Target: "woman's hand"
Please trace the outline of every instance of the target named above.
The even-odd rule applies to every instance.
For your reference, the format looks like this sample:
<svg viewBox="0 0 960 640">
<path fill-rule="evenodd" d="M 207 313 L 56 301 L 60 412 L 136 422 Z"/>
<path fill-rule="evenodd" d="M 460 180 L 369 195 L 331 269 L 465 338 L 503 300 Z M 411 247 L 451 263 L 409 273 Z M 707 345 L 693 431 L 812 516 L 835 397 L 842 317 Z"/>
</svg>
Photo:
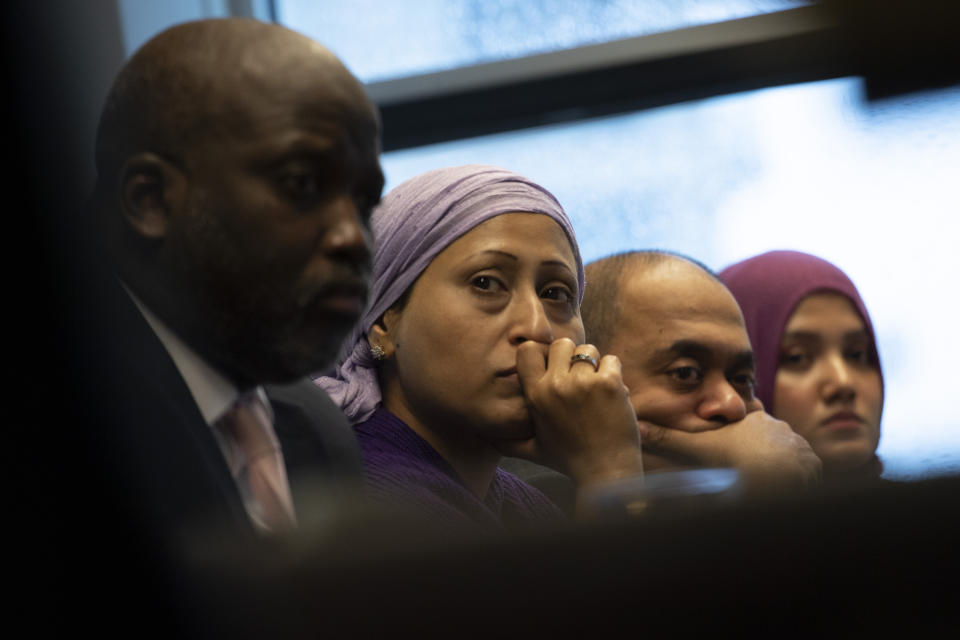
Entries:
<svg viewBox="0 0 960 640">
<path fill-rule="evenodd" d="M 528 405 L 534 428 L 534 438 L 503 453 L 526 458 L 560 469 L 572 477 L 580 488 L 643 474 L 640 450 L 640 434 L 635 414 L 630 404 L 628 392 L 622 381 L 620 360 L 614 355 L 601 356 L 595 346 L 587 344 L 577 346 L 567 337 L 553 342 L 549 347 L 530 341 L 519 346 L 517 357 L 517 371 Z"/>
</svg>

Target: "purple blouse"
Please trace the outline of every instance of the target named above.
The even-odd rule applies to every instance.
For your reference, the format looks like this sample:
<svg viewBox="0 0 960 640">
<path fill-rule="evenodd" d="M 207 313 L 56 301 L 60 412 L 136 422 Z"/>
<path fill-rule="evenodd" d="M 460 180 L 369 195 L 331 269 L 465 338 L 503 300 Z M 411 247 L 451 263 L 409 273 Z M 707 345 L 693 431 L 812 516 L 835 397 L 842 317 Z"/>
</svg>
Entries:
<svg viewBox="0 0 960 640">
<path fill-rule="evenodd" d="M 564 521 L 567 517 L 543 493 L 508 472 L 498 468 L 485 498 L 481 500 L 466 487 L 453 468 L 436 450 L 400 419 L 380 406 L 367 420 L 355 425 L 364 465 L 364 474 L 368 495 L 375 505 L 399 509 L 429 519 L 433 524 L 475 527 L 492 531 L 521 528 L 538 523 L 555 523 Z"/>
</svg>

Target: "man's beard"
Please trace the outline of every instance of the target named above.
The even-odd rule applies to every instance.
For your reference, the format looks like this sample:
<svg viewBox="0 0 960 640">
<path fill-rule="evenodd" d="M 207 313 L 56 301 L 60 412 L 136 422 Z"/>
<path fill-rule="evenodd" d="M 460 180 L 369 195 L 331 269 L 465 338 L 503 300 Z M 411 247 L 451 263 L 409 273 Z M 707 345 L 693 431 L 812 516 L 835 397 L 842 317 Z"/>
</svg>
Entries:
<svg viewBox="0 0 960 640">
<path fill-rule="evenodd" d="M 184 336 L 198 352 L 214 366 L 243 387 L 266 383 L 284 383 L 327 369 L 332 364 L 351 325 L 342 319 L 306 318 L 306 304 L 315 297 L 311 292 L 296 294 L 297 282 L 275 282 L 263 277 L 275 268 L 275 256 L 266 246 L 260 255 L 245 255 L 234 250 L 235 246 L 221 220 L 201 201 L 196 201 L 183 236 L 183 251 L 176 261 L 179 266 L 178 280 L 189 306 L 179 312 L 188 335 Z M 254 270 L 250 265 L 263 265 Z"/>
</svg>

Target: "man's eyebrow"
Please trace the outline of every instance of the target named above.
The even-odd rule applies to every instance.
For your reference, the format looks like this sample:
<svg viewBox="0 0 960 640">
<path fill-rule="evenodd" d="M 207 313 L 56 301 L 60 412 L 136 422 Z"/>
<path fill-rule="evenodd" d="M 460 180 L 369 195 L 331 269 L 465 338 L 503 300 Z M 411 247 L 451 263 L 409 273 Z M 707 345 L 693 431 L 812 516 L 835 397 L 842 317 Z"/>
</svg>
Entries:
<svg viewBox="0 0 960 640">
<path fill-rule="evenodd" d="M 744 350 L 736 353 L 731 359 L 730 371 L 740 371 L 744 369 L 755 370 L 755 356 L 752 350 Z"/>
<path fill-rule="evenodd" d="M 695 340 L 685 339 L 676 341 L 667 347 L 656 351 L 651 355 L 655 359 L 661 359 L 681 357 L 690 357 L 696 359 L 703 359 L 711 354 L 711 349 L 706 345 Z"/>
<path fill-rule="evenodd" d="M 708 345 L 694 340 L 684 339 L 673 342 L 669 347 L 654 352 L 651 359 L 659 361 L 682 357 L 689 357 L 704 362 L 717 357 L 717 351 Z M 755 369 L 755 356 L 751 349 L 736 351 L 729 359 L 730 365 L 726 368 L 730 370 Z"/>
<path fill-rule="evenodd" d="M 298 139 L 281 148 L 287 155 L 329 155 L 339 153 L 342 147 L 334 140 L 316 137 L 312 137 L 307 139 L 303 138 Z"/>
<path fill-rule="evenodd" d="M 260 154 L 254 161 L 256 165 L 269 169 L 280 168 L 291 162 L 301 162 L 347 173 L 349 160 L 338 145 L 332 144 L 326 145 L 300 139 L 288 144 L 277 144 L 269 147 L 264 146 Z"/>
<path fill-rule="evenodd" d="M 296 132 L 279 135 L 268 141 L 263 141 L 278 155 L 323 155 L 344 152 L 344 143 L 336 136 L 317 133 Z"/>
</svg>

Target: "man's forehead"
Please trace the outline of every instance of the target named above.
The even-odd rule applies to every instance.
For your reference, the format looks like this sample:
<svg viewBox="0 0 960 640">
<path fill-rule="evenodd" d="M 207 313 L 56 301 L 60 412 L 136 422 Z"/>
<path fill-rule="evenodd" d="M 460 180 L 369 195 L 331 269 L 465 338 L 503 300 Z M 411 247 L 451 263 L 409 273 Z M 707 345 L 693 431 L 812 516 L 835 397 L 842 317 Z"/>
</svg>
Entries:
<svg viewBox="0 0 960 640">
<path fill-rule="evenodd" d="M 620 320 L 615 343 L 631 342 L 633 351 L 653 352 L 667 349 L 676 343 L 697 343 L 715 351 L 741 352 L 750 348 L 749 340 L 740 310 L 732 296 L 723 285 L 706 274 L 681 269 L 637 274 L 623 285 L 620 298 Z"/>
<path fill-rule="evenodd" d="M 743 325 L 743 320 L 738 304 L 724 285 L 697 267 L 682 260 L 676 259 L 654 267 L 626 273 L 621 288 L 621 311 L 625 314 L 643 314 L 654 322 L 695 321 Z"/>
<path fill-rule="evenodd" d="M 365 130 L 378 129 L 378 115 L 361 84 L 326 47 L 299 33 L 277 25 L 242 19 L 216 19 L 183 24 L 163 32 L 145 45 L 134 57 L 128 76 L 154 78 L 149 87 L 155 98 L 151 102 L 161 104 L 163 117 L 175 128 L 199 122 L 206 130 L 222 133 L 241 131 L 245 137 L 254 134 L 253 126 L 291 119 L 331 120 Z"/>
<path fill-rule="evenodd" d="M 284 145 L 287 138 L 310 137 L 315 145 L 332 147 L 352 139 L 363 146 L 377 138 L 379 130 L 378 114 L 358 83 L 346 70 L 333 68 L 322 71 L 302 64 L 299 68 L 288 67 L 281 73 L 269 72 L 268 65 L 256 63 L 247 68 L 241 68 L 212 82 L 206 109 L 215 125 L 229 139 L 253 145 Z"/>
<path fill-rule="evenodd" d="M 251 48 L 243 52 L 226 67 L 215 71 L 210 79 L 211 90 L 220 92 L 224 98 L 248 100 L 259 95 L 270 101 L 296 100 L 311 103 L 316 107 L 332 109 L 342 112 L 353 109 L 367 113 L 373 111 L 372 104 L 359 81 L 327 50 L 317 43 L 305 39 L 291 41 L 288 46 L 279 49 L 267 47 Z"/>
<path fill-rule="evenodd" d="M 645 351 L 650 354 L 671 353 L 675 355 L 730 357 L 737 357 L 751 350 L 749 339 L 744 328 L 737 323 L 717 321 L 712 319 L 704 319 L 696 321 L 679 320 L 661 325 L 656 333 L 645 345 Z"/>
<path fill-rule="evenodd" d="M 750 344 L 746 330 L 739 318 L 728 315 L 715 315 L 707 313 L 673 313 L 666 310 L 659 313 L 645 313 L 638 316 L 638 323 L 646 324 L 646 330 L 642 330 L 643 341 L 651 350 L 668 348 L 672 345 L 680 343 L 688 344 L 697 343 L 715 350 L 729 349 L 734 350 L 750 349 Z"/>
</svg>

